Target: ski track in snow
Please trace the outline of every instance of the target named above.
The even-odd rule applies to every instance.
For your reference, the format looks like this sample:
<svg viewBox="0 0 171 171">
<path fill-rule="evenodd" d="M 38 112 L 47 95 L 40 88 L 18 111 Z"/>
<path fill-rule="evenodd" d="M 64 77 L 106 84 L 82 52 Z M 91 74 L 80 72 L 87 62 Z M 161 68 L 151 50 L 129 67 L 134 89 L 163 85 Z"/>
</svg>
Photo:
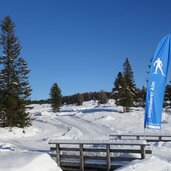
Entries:
<svg viewBox="0 0 171 171">
<path fill-rule="evenodd" d="M 53 137 L 54 135 L 56 136 L 60 136 L 65 133 L 68 132 L 68 127 L 58 122 L 53 118 L 47 119 L 49 118 L 39 119 L 35 120 L 33 124 L 37 127 L 40 133 L 37 134 L 29 137 L 17 138 L 8 139 L 7 141 L 14 145 L 15 146 L 15 150 L 24 151 L 47 152 L 49 151 L 49 147 L 48 143 L 49 139 Z M 44 121 L 45 119 L 46 121 L 46 122 Z"/>
<path fill-rule="evenodd" d="M 76 116 L 59 116 L 58 115 L 57 120 L 63 123 L 64 124 L 68 125 L 72 127 L 74 127 L 78 130 L 81 131 L 82 135 L 82 137 L 76 137 L 79 138 L 92 138 L 90 139 L 94 138 L 95 135 L 99 137 L 100 138 L 105 137 L 109 137 L 109 135 L 113 133 L 109 128 L 99 125 L 93 123 L 84 119 L 80 118 Z"/>
<path fill-rule="evenodd" d="M 39 136 L 39 133 L 33 136 L 29 137 L 18 138 L 14 138 L 6 140 L 3 140 L 4 144 L 7 141 L 9 143 L 14 147 L 13 150 L 23 152 L 27 151 L 36 152 L 43 152 L 48 153 L 49 151 L 49 147 L 48 142 L 50 138 L 70 138 L 77 139 L 81 138 L 90 139 L 94 139 L 94 137 L 98 137 L 100 138 L 104 137 L 108 138 L 112 131 L 108 128 L 104 126 L 96 124 L 93 123 L 84 119 L 80 118 L 76 116 L 55 116 L 57 117 L 48 118 L 44 118 L 35 120 L 34 123 L 38 129 L 41 133 Z M 46 120 L 46 122 L 43 121 Z"/>
<path fill-rule="evenodd" d="M 109 135 L 113 133 L 111 129 L 102 125 L 96 124 L 86 120 L 77 116 L 71 116 L 65 115 L 63 116 L 43 117 L 37 117 L 33 123 L 38 129 L 41 134 L 37 134 L 29 137 L 17 138 L 8 139 L 8 142 L 14 146 L 17 151 L 22 151 L 43 152 L 49 152 L 49 147 L 48 142 L 50 138 L 72 138 L 77 139 L 81 138 L 90 139 L 94 139 L 94 137 L 105 138 L 109 138 Z"/>
</svg>

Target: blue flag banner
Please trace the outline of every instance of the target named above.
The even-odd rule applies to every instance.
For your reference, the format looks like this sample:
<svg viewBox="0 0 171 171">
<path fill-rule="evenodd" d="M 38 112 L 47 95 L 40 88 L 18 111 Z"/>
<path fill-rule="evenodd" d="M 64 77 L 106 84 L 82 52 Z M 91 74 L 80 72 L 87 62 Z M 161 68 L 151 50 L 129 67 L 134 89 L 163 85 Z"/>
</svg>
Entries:
<svg viewBox="0 0 171 171">
<path fill-rule="evenodd" d="M 170 43 L 171 35 L 167 35 L 160 41 L 155 52 L 152 62 L 149 76 L 147 88 L 146 101 L 145 114 L 145 118 L 144 127 L 146 128 L 157 129 L 161 129 L 161 124 L 162 112 L 164 96 L 167 75 L 169 62 L 170 58 Z"/>
</svg>

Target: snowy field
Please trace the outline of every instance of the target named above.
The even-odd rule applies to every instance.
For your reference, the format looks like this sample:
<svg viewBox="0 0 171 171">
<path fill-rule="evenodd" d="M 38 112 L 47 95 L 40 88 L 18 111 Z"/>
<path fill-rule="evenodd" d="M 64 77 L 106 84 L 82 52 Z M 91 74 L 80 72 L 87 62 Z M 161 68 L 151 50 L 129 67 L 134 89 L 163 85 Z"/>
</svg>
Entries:
<svg viewBox="0 0 171 171">
<path fill-rule="evenodd" d="M 81 106 L 70 105 L 61 107 L 61 112 L 57 113 L 52 112 L 49 105 L 31 105 L 32 108 L 29 111 L 33 120 L 31 127 L 23 129 L 15 128 L 0 128 L 0 171 L 59 171 L 61 170 L 51 158 L 48 154 L 49 150 L 49 146 L 48 143 L 51 138 L 74 139 L 103 139 L 101 138 L 109 139 L 109 134 L 132 133 L 138 133 L 143 134 L 144 130 L 143 126 L 144 122 L 144 108 L 132 108 L 130 113 L 121 113 L 122 108 L 115 105 L 113 100 L 110 100 L 108 104 L 104 105 L 98 105 L 95 101 L 86 102 Z M 171 142 L 164 143 L 163 141 L 158 143 L 152 143 L 153 156 L 140 161 L 134 161 L 123 168 L 117 170 L 130 171 L 171 171 Z M 162 130 L 160 131 L 145 130 L 145 133 L 171 134 L 171 113 L 163 111 Z"/>
</svg>

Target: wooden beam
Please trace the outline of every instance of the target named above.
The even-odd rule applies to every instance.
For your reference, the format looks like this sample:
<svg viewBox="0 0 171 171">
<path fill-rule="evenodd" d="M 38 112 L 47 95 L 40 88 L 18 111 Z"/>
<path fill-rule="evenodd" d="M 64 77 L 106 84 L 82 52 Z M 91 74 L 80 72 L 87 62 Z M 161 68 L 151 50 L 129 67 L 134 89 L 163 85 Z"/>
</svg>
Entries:
<svg viewBox="0 0 171 171">
<path fill-rule="evenodd" d="M 96 140 L 95 138 L 95 140 L 79 139 L 51 139 L 49 142 L 49 144 L 68 144 L 77 145 L 81 144 L 88 145 L 104 145 L 108 144 L 113 145 L 133 145 L 146 144 L 148 145 L 146 141 L 144 140 L 126 140 L 128 141 L 122 140 L 112 140 L 106 139 L 98 140 L 100 139 Z"/>
<path fill-rule="evenodd" d="M 145 145 L 141 145 L 141 158 L 144 159 L 145 159 Z"/>
<path fill-rule="evenodd" d="M 80 170 L 83 171 L 84 171 L 84 159 L 83 148 L 83 144 L 81 144 L 79 145 L 80 151 Z"/>
<path fill-rule="evenodd" d="M 58 166 L 60 167 L 60 151 L 59 144 L 56 144 L 56 161 Z"/>
<path fill-rule="evenodd" d="M 111 163 L 110 154 L 110 145 L 108 143 L 106 146 L 106 151 L 107 165 L 107 171 L 110 171 L 111 167 Z"/>
<path fill-rule="evenodd" d="M 162 141 L 162 136 L 159 136 L 159 141 Z"/>
<path fill-rule="evenodd" d="M 167 135 L 166 133 L 166 135 L 156 134 L 150 135 L 152 134 L 144 134 L 146 135 L 142 134 L 113 134 L 109 136 L 114 138 L 112 139 L 118 138 L 116 139 L 128 140 L 130 139 L 131 140 L 135 139 L 140 140 L 146 140 L 148 142 L 153 142 L 164 141 L 166 142 L 171 141 L 171 135 Z"/>
</svg>

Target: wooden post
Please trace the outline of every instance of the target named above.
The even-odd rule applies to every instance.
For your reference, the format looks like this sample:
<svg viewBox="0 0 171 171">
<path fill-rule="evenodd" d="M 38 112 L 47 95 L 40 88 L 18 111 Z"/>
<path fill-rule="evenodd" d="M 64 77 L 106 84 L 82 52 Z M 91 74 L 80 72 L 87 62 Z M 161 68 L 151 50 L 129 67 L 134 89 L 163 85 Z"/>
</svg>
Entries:
<svg viewBox="0 0 171 171">
<path fill-rule="evenodd" d="M 108 143 L 106 146 L 106 150 L 107 164 L 107 171 L 110 171 L 111 167 L 111 163 L 110 154 L 110 145 Z"/>
<path fill-rule="evenodd" d="M 60 151 L 59 144 L 56 144 L 56 161 L 58 166 L 60 167 Z"/>
<path fill-rule="evenodd" d="M 162 141 L 162 136 L 159 136 L 159 141 Z"/>
<path fill-rule="evenodd" d="M 84 171 L 84 161 L 83 148 L 83 144 L 81 144 L 79 145 L 80 151 L 80 170 L 83 171 Z"/>
<path fill-rule="evenodd" d="M 145 144 L 141 145 L 141 158 L 144 159 L 145 159 L 145 145 L 143 145 Z"/>
</svg>

